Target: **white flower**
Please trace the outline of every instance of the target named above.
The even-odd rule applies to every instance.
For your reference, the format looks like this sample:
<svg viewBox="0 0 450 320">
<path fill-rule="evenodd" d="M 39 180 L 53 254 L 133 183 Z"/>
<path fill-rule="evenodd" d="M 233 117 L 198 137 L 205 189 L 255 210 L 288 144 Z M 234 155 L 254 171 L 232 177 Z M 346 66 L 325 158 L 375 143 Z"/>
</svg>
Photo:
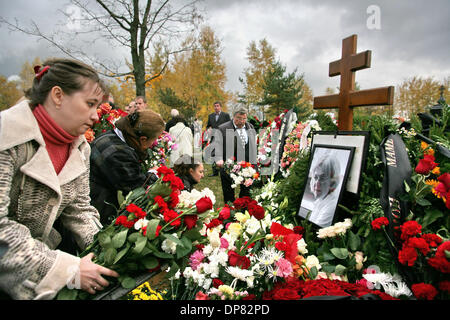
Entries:
<svg viewBox="0 0 450 320">
<path fill-rule="evenodd" d="M 253 271 L 251 270 L 246 269 L 242 269 L 238 267 L 228 267 L 225 269 L 227 273 L 228 273 L 233 277 L 236 279 L 243 281 L 247 281 L 247 278 L 253 276 Z"/>
<path fill-rule="evenodd" d="M 304 239 L 303 238 L 301 239 L 297 242 L 297 248 L 299 252 L 303 255 L 309 252 L 308 251 L 307 248 L 306 250 L 307 245 Z"/>
<path fill-rule="evenodd" d="M 319 269 L 320 271 L 321 267 L 320 263 L 318 259 L 315 255 L 311 255 L 306 258 L 305 265 L 310 269 L 314 267 L 316 267 L 318 271 Z"/>
<path fill-rule="evenodd" d="M 175 254 L 176 252 L 177 243 L 172 241 L 168 239 L 166 239 L 162 242 L 161 246 L 162 250 L 167 253 L 171 254 Z M 175 233 L 171 235 L 178 238 L 177 234 Z"/>
<path fill-rule="evenodd" d="M 220 240 L 220 236 L 219 231 L 215 228 L 207 231 L 207 234 L 210 245 L 214 248 L 220 247 L 221 244 Z"/>
<path fill-rule="evenodd" d="M 139 219 L 134 225 L 135 230 L 139 230 L 143 227 L 146 227 L 149 221 L 147 219 L 143 218 L 144 219 Z"/>
</svg>

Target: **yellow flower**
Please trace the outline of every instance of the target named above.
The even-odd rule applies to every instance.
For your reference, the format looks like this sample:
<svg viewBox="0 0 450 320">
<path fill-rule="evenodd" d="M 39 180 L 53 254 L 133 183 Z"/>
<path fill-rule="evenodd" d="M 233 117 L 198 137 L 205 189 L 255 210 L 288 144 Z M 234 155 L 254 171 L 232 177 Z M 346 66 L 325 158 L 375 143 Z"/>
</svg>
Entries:
<svg viewBox="0 0 450 320">
<path fill-rule="evenodd" d="M 424 155 L 429 155 L 434 156 L 435 152 L 434 149 L 430 148 L 424 151 Z"/>
<path fill-rule="evenodd" d="M 235 219 L 241 223 L 243 224 L 244 223 L 250 218 L 250 214 L 246 211 L 246 213 L 245 214 L 240 212 L 235 213 Z"/>
<path fill-rule="evenodd" d="M 231 286 L 225 285 L 220 285 L 218 288 L 218 290 L 230 296 L 232 296 L 234 292 L 233 288 L 229 287 Z"/>
<path fill-rule="evenodd" d="M 431 172 L 436 175 L 440 175 L 441 174 L 440 171 L 440 167 L 435 167 Z"/>
<path fill-rule="evenodd" d="M 426 142 L 422 141 L 421 144 L 421 149 L 424 150 L 428 147 L 428 144 Z"/>
<path fill-rule="evenodd" d="M 440 182 L 434 179 L 429 179 L 425 181 L 425 184 L 432 186 L 434 189 L 439 183 Z"/>
</svg>

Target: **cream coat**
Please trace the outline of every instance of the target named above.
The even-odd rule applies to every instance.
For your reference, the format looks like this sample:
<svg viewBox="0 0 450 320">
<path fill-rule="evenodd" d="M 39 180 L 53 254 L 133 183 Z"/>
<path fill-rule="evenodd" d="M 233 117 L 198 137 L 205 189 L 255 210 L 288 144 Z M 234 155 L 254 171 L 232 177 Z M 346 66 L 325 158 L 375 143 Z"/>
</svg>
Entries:
<svg viewBox="0 0 450 320">
<path fill-rule="evenodd" d="M 180 156 L 185 155 L 193 156 L 193 137 L 192 132 L 190 128 L 185 126 L 182 122 L 178 122 L 175 126 L 171 127 L 169 131 L 170 135 L 174 138 L 175 142 L 178 146 L 177 149 L 172 151 L 170 157 L 170 162 L 171 166 L 174 165 L 177 160 Z"/>
<path fill-rule="evenodd" d="M 53 227 L 55 220 L 60 217 L 65 227 L 72 231 L 79 246 L 84 248 L 93 241 L 93 237 L 101 228 L 98 211 L 90 205 L 89 190 L 89 161 L 90 147 L 82 135 L 73 144 L 69 158 L 61 172 L 57 176 L 46 149 L 44 141 L 36 120 L 26 100 L 0 113 L 0 241 L 6 242 L 10 248 L 0 260 L 0 289 L 15 299 L 52 299 L 75 275 L 79 267 L 80 258 L 55 249 L 61 241 L 61 236 Z"/>
</svg>

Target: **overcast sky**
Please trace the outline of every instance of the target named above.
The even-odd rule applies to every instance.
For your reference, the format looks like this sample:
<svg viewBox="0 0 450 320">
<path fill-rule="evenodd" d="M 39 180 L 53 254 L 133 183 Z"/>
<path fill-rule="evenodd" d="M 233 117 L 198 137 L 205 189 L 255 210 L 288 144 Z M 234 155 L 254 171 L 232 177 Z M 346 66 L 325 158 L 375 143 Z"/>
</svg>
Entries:
<svg viewBox="0 0 450 320">
<path fill-rule="evenodd" d="M 354 34 L 358 36 L 358 52 L 372 50 L 372 65 L 370 69 L 361 70 L 356 73 L 356 80 L 362 89 L 400 84 L 404 80 L 413 76 L 432 77 L 439 82 L 450 75 L 450 0 L 442 0 L 258 0 L 249 1 L 237 0 L 205 0 L 201 5 L 205 10 L 205 22 L 212 27 L 221 42 L 223 50 L 222 55 L 227 67 L 227 90 L 238 91 L 243 90 L 238 80 L 247 64 L 246 49 L 251 41 L 258 41 L 264 38 L 276 49 L 276 57 L 291 71 L 297 68 L 304 76 L 314 95 L 323 95 L 327 87 L 338 87 L 339 77 L 328 78 L 329 63 L 340 58 L 342 39 Z M 58 51 L 50 48 L 47 42 L 19 33 L 10 33 L 4 25 L 0 25 L 0 74 L 8 77 L 18 73 L 23 63 L 37 56 L 43 57 L 59 55 Z M 32 19 L 46 30 L 52 30 L 56 21 L 63 22 L 65 18 L 58 10 L 67 11 L 67 2 L 59 0 L 16 0 L 0 2 L 0 15 L 10 20 L 17 18 L 21 23 L 28 24 Z M 109 57 L 117 56 L 122 57 L 127 53 L 118 49 L 102 48 L 99 53 Z"/>
</svg>

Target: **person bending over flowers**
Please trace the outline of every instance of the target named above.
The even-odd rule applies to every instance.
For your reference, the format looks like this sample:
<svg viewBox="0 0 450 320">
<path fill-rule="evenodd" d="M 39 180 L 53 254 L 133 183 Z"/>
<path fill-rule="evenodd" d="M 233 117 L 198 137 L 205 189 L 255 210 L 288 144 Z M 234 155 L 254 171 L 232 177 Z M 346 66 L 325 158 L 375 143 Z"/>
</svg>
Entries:
<svg viewBox="0 0 450 320">
<path fill-rule="evenodd" d="M 120 119 L 115 124 L 116 128 L 99 135 L 91 144 L 91 170 L 90 174 L 91 192 L 91 202 L 99 211 L 102 224 L 110 224 L 116 217 L 117 209 L 119 205 L 117 195 L 119 190 L 123 192 L 124 196 L 133 189 L 154 183 L 158 178 L 151 170 L 145 173 L 141 168 L 141 162 L 148 157 L 148 149 L 164 130 L 165 124 L 160 115 L 150 110 L 136 112 Z"/>
</svg>

